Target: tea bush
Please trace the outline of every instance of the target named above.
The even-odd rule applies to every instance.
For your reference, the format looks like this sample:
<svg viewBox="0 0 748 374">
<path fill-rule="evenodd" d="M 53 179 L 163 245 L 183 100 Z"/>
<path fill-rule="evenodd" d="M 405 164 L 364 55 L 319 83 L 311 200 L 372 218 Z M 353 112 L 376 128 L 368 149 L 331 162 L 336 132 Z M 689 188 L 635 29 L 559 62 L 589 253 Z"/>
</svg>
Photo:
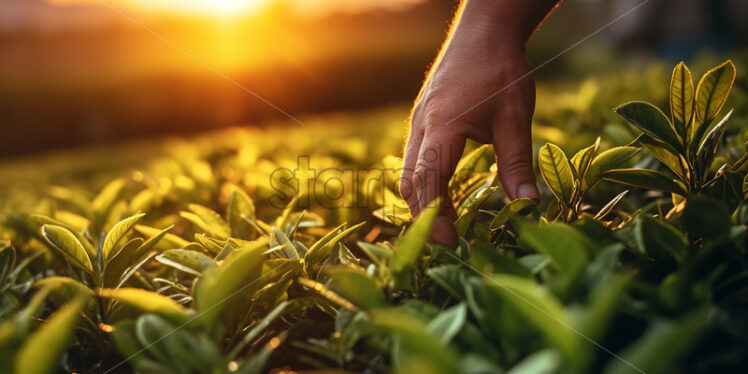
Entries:
<svg viewBox="0 0 748 374">
<path fill-rule="evenodd" d="M 233 130 L 187 142 L 137 146 L 82 156 L 73 156 L 33 173 L 22 165 L 5 172 L 0 230 L 0 371 L 11 373 L 88 372 L 195 373 L 251 373 L 322 369 L 331 372 L 527 373 L 734 372 L 748 365 L 748 267 L 745 229 L 748 222 L 748 162 L 745 127 L 730 127 L 732 111 L 721 115 L 737 73 L 729 60 L 704 74 L 695 87 L 689 69 L 681 62 L 672 73 L 667 111 L 645 102 L 630 102 L 614 109 L 632 127 L 603 135 L 568 158 L 565 150 L 578 144 L 546 144 L 538 149 L 538 170 L 546 186 L 540 206 L 530 199 L 507 200 L 499 185 L 491 146 L 471 146 L 449 184 L 451 199 L 459 214 L 455 226 L 461 238 L 457 249 L 426 243 L 438 209 L 427 209 L 414 221 L 397 191 L 401 160 L 395 156 L 402 138 L 401 110 L 322 119 L 308 128 L 265 131 Z M 567 104 L 560 103 L 553 114 L 542 108 L 538 117 L 555 116 L 567 123 L 574 115 L 602 123 L 589 92 L 600 85 L 588 80 Z M 748 100 L 733 101 L 739 122 L 748 109 Z M 539 139 L 564 141 L 540 123 Z M 119 159 L 131 157 L 139 166 L 132 171 Z M 745 98 L 745 81 L 737 81 L 737 96 Z M 354 120 L 358 126 L 329 125 Z"/>
</svg>

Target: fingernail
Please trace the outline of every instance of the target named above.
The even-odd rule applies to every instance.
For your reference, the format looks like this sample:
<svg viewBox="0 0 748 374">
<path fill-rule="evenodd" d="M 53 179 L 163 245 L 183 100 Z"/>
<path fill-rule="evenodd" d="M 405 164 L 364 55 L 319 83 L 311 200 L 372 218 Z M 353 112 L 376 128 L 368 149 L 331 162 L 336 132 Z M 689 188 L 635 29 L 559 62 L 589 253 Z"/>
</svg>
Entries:
<svg viewBox="0 0 748 374">
<path fill-rule="evenodd" d="M 535 200 L 539 200 L 539 192 L 536 185 L 530 183 L 526 183 L 521 185 L 517 189 L 516 198 L 529 198 Z"/>
</svg>

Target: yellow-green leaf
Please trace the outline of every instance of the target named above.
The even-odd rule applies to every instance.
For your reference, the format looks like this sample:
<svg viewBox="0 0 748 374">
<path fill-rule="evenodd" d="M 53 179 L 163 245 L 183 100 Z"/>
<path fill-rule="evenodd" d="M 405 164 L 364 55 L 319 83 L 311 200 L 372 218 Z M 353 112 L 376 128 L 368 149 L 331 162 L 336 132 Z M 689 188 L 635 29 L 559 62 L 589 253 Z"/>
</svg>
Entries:
<svg viewBox="0 0 748 374">
<path fill-rule="evenodd" d="M 216 265 L 213 260 L 205 255 L 197 251 L 181 249 L 172 249 L 163 252 L 155 257 L 156 260 L 164 264 L 185 272 L 199 276 L 204 271 Z"/>
<path fill-rule="evenodd" d="M 229 200 L 227 216 L 232 236 L 238 238 L 248 240 L 254 239 L 256 232 L 256 227 L 246 220 L 255 221 L 255 208 L 252 200 L 244 191 L 237 187 L 232 192 Z"/>
<path fill-rule="evenodd" d="M 167 297 L 157 293 L 143 289 L 125 287 L 116 289 L 99 289 L 99 297 L 112 299 L 147 313 L 155 313 L 180 323 L 185 322 L 189 319 L 190 315 L 189 311 L 185 307 L 173 300 Z"/>
<path fill-rule="evenodd" d="M 46 224 L 42 226 L 42 234 L 52 246 L 58 249 L 66 258 L 70 264 L 86 271 L 92 274 L 93 270 L 91 261 L 82 244 L 71 231 L 61 226 Z"/>
<path fill-rule="evenodd" d="M 597 137 L 595 143 L 587 147 L 582 149 L 575 154 L 570 161 L 576 172 L 577 176 L 580 180 L 584 177 L 588 170 L 591 162 L 597 152 L 600 144 L 601 138 Z"/>
<path fill-rule="evenodd" d="M 181 212 L 180 215 L 194 224 L 200 229 L 213 236 L 220 239 L 228 239 L 231 235 L 231 231 L 229 226 L 223 218 L 217 213 L 211 209 L 197 204 L 190 204 L 189 207 L 190 212 Z"/>
<path fill-rule="evenodd" d="M 62 307 L 53 315 L 37 330 L 27 339 L 15 357 L 15 364 L 14 373 L 22 374 L 31 373 L 38 374 L 51 373 L 58 367 L 59 359 L 73 337 L 73 333 L 87 299 L 84 297 L 80 297 Z"/>
<path fill-rule="evenodd" d="M 632 157 L 639 149 L 639 148 L 628 146 L 623 146 L 621 147 L 615 147 L 602 152 L 594 158 L 590 165 L 589 169 L 582 181 L 582 190 L 583 192 L 587 191 L 600 180 L 599 174 L 606 171 L 620 167 L 622 165 Z"/>
<path fill-rule="evenodd" d="M 713 120 L 722 108 L 728 96 L 734 82 L 736 75 L 736 70 L 734 65 L 730 59 L 720 65 L 708 71 L 701 79 L 696 90 L 696 106 L 695 110 L 698 119 L 704 123 Z"/>
<path fill-rule="evenodd" d="M 428 239 L 440 208 L 440 201 L 437 199 L 434 203 L 430 204 L 426 209 L 422 210 L 414 222 L 407 230 L 403 236 L 397 241 L 394 247 L 394 252 L 390 260 L 390 269 L 393 275 L 393 288 L 398 289 L 405 288 L 410 286 L 410 281 L 414 271 L 413 267 L 420 255 Z"/>
<path fill-rule="evenodd" d="M 264 258 L 263 252 L 268 249 L 268 239 L 264 237 L 253 242 L 248 243 L 236 250 L 225 260 L 220 265 L 207 270 L 197 279 L 193 288 L 193 293 L 197 310 L 202 313 L 201 320 L 208 325 L 215 321 L 225 308 L 232 304 L 231 297 L 235 296 L 245 289 L 251 287 L 260 287 L 256 283 L 259 276 Z"/>
<path fill-rule="evenodd" d="M 137 221 L 141 219 L 146 213 L 140 213 L 122 220 L 113 226 L 106 235 L 102 248 L 103 257 L 105 262 L 107 262 L 113 257 L 117 255 L 117 251 L 115 249 L 119 250 L 116 247 L 120 240 L 133 228 Z"/>
<path fill-rule="evenodd" d="M 501 209 L 495 216 L 490 225 L 490 229 L 496 229 L 504 225 L 515 216 L 524 216 L 534 211 L 537 205 L 532 199 L 526 198 L 520 198 L 510 202 Z"/>
<path fill-rule="evenodd" d="M 682 61 L 674 69 L 672 74 L 670 88 L 670 95 L 669 99 L 673 124 L 676 130 L 682 139 L 690 140 L 692 137 L 692 129 L 691 120 L 693 115 L 694 97 L 694 86 L 690 70 Z"/>
<path fill-rule="evenodd" d="M 574 193 L 574 175 L 570 164 L 564 152 L 557 146 L 548 142 L 539 150 L 539 166 L 542 177 L 550 189 L 557 199 L 567 204 L 571 203 L 571 199 Z"/>
</svg>

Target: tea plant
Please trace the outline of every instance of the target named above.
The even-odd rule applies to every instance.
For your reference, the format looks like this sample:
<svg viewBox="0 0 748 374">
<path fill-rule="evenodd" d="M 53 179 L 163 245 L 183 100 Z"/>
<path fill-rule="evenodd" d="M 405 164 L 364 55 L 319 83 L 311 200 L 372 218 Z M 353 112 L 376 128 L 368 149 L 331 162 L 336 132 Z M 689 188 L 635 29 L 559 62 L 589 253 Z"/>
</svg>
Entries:
<svg viewBox="0 0 748 374">
<path fill-rule="evenodd" d="M 642 132 L 628 144 L 600 139 L 569 157 L 552 142 L 540 147 L 537 164 L 549 198 L 538 206 L 530 199 L 507 200 L 498 180 L 491 146 L 470 147 L 449 184 L 450 201 L 438 201 L 414 220 L 398 192 L 400 159 L 355 140 L 318 147 L 307 132 L 254 142 L 244 133 L 171 145 L 164 156 L 107 184 L 95 194 L 95 187 L 42 183 L 43 193 L 30 199 L 18 192 L 2 203 L 0 254 L 0 355 L 0 372 L 256 373 L 289 370 L 318 370 L 381 373 L 524 373 L 735 372 L 746 366 L 748 287 L 746 168 L 743 131 L 727 132 L 727 116 L 717 120 L 736 73 L 730 61 L 708 72 L 695 89 L 685 64 L 678 64 L 671 79 L 671 118 L 650 104 L 634 102 L 616 110 Z M 308 198 L 327 187 L 314 180 L 302 191 L 282 182 L 294 168 L 302 170 L 296 155 L 305 152 L 318 156 L 321 167 L 367 166 L 368 172 L 354 178 L 359 188 L 340 188 L 343 202 L 359 201 L 357 208 L 322 209 L 331 201 Z M 461 238 L 457 249 L 427 243 L 440 204 L 453 204 L 459 214 L 455 226 Z M 283 207 L 270 201 L 277 186 L 286 198 Z M 372 213 L 381 219 L 349 226 Z M 748 103 L 736 101 L 736 114 L 748 107 Z M 373 121 L 375 134 L 383 133 L 379 121 Z M 619 183 L 635 188 L 621 192 Z"/>
</svg>

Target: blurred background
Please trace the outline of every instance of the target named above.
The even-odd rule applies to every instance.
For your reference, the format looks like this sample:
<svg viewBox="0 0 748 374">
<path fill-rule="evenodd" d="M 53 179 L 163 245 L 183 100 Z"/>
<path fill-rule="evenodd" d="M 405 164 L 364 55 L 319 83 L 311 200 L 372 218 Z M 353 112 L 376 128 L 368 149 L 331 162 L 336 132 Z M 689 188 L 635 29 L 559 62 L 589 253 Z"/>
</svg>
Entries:
<svg viewBox="0 0 748 374">
<path fill-rule="evenodd" d="M 187 136 L 223 127 L 241 125 L 261 127 L 277 123 L 286 116 L 238 86 L 237 82 L 303 121 L 310 114 L 398 105 L 405 107 L 414 99 L 427 69 L 444 38 L 458 0 L 0 0 L 0 157 L 14 159 L 54 149 L 113 144 L 132 139 L 149 139 L 169 135 Z M 535 73 L 539 82 L 576 78 L 621 68 L 634 69 L 652 60 L 675 62 L 705 53 L 724 54 L 744 48 L 748 34 L 747 0 L 652 0 Z M 535 36 L 527 50 L 535 67 L 639 4 L 642 0 L 567 0 Z"/>
</svg>

